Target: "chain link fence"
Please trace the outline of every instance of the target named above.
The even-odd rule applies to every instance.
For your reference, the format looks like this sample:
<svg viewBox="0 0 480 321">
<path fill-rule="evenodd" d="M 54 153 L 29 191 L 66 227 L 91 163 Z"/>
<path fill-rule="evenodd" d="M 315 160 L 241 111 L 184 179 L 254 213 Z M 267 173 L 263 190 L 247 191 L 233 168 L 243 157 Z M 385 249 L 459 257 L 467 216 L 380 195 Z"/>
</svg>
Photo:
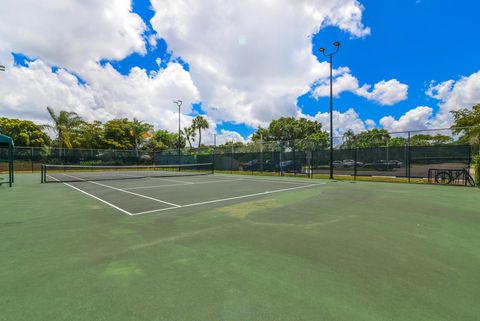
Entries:
<svg viewBox="0 0 480 321">
<path fill-rule="evenodd" d="M 135 165 L 140 164 L 149 165 L 153 164 L 153 153 L 140 150 L 111 150 L 107 149 L 103 150 L 99 149 L 63 149 L 43 147 L 44 148 L 34 147 L 20 147 L 16 146 L 14 149 L 14 159 L 15 171 L 20 172 L 31 172 L 40 171 L 41 164 L 90 165 Z"/>
<path fill-rule="evenodd" d="M 473 146 L 449 129 L 389 133 L 382 133 L 372 137 L 358 137 L 352 138 L 334 137 L 333 160 L 330 160 L 330 150 L 328 146 L 321 146 L 315 141 L 309 142 L 305 140 L 298 141 L 252 142 L 245 145 L 236 145 L 232 143 L 223 146 L 176 150 L 168 150 L 155 153 L 155 164 L 171 164 L 203 162 L 213 162 L 215 170 L 222 172 L 252 174 L 287 175 L 325 178 L 329 176 L 331 165 L 335 179 L 351 179 L 388 181 L 446 183 L 435 177 L 431 177 L 432 170 L 441 175 L 461 170 L 465 174 L 454 181 L 459 185 L 470 185 L 471 179 L 477 176 L 475 181 L 478 185 L 479 164 L 473 160 L 478 153 L 478 146 Z"/>
<path fill-rule="evenodd" d="M 23 147 L 14 147 L 15 170 L 19 172 L 31 172 L 40 171 L 40 164 L 103 165 L 146 165 L 157 164 L 161 165 L 207 163 L 213 163 L 216 172 L 274 175 L 289 175 L 307 177 L 327 178 L 332 166 L 334 178 L 339 179 L 380 180 L 415 182 L 436 182 L 431 173 L 445 175 L 445 172 L 456 173 L 461 169 L 479 183 L 479 147 L 464 140 L 449 129 L 437 130 L 383 133 L 369 137 L 358 135 L 354 137 L 334 137 L 333 161 L 331 162 L 329 144 L 306 140 L 296 141 L 280 141 L 250 142 L 246 144 L 231 143 L 219 146 L 208 146 L 200 148 L 188 148 L 153 152 L 141 150 L 116 150 L 70 149 Z M 456 177 L 455 181 L 459 184 L 467 185 L 468 178 L 460 179 Z M 0 162 L 0 171 L 5 171 L 5 162 Z M 0 160 L 6 157 L 0 150 Z"/>
</svg>

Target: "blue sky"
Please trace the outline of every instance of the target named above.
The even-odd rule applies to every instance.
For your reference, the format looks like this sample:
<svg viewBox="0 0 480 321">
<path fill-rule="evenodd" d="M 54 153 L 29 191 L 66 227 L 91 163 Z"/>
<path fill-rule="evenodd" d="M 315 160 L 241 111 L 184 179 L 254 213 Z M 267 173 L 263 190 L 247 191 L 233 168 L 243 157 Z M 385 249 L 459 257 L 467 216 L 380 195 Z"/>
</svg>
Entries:
<svg viewBox="0 0 480 321">
<path fill-rule="evenodd" d="M 341 41 L 340 52 L 334 57 L 335 85 L 341 91 L 334 99 L 334 109 L 338 112 L 335 127 L 337 134 L 351 128 L 358 131 L 373 127 L 383 127 L 391 131 L 440 127 L 450 125 L 449 111 L 461 108 L 469 108 L 480 101 L 480 43 L 478 38 L 480 5 L 477 1 L 423 0 L 371 0 L 325 1 L 321 0 L 279 1 L 273 6 L 267 1 L 239 3 L 202 1 L 136 0 L 99 1 L 95 3 L 71 3 L 71 10 L 60 5 L 35 8 L 10 0 L 12 11 L 0 16 L 0 34 L 5 40 L 7 50 L 0 51 L 0 59 L 12 59 L 10 73 L 0 79 L 6 93 L 9 86 L 27 87 L 14 95 L 11 90 L 0 103 L 0 110 L 5 116 L 44 119 L 44 104 L 52 105 L 77 111 L 86 118 L 135 117 L 154 122 L 157 128 L 174 129 L 175 109 L 170 102 L 180 98 L 185 100 L 182 125 L 186 125 L 196 114 L 204 114 L 211 123 L 211 133 L 222 133 L 231 138 L 246 139 L 258 125 L 266 125 L 272 119 L 282 116 L 304 116 L 319 120 L 327 127 L 329 100 L 325 90 L 328 86 L 326 58 L 317 51 L 321 46 L 331 50 L 333 41 Z M 301 4 L 311 6 L 316 15 L 303 12 Z M 92 26 L 83 22 L 78 12 L 84 12 Z M 32 77 L 50 81 L 32 82 Z M 19 22 L 13 27 L 10 20 Z"/>
</svg>

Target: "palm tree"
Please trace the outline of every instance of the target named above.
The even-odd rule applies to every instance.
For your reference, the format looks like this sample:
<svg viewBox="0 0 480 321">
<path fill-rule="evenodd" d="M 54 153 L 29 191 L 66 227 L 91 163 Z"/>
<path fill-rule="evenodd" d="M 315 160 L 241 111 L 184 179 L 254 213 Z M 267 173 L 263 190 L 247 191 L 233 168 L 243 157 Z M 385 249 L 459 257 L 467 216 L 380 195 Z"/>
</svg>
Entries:
<svg viewBox="0 0 480 321">
<path fill-rule="evenodd" d="M 47 110 L 55 125 L 46 125 L 46 127 L 52 128 L 56 133 L 59 146 L 59 156 L 61 153 L 63 146 L 69 149 L 73 148 L 72 147 L 72 134 L 83 122 L 82 118 L 78 114 L 74 112 L 61 111 L 57 114 L 52 108 L 48 106 Z"/>
<path fill-rule="evenodd" d="M 352 146 L 355 141 L 355 136 L 356 138 L 354 131 L 350 129 L 349 129 L 343 134 L 343 138 L 345 146 L 348 149 L 352 148 Z"/>
<path fill-rule="evenodd" d="M 133 122 L 131 122 L 130 134 L 132 137 L 134 141 L 134 145 L 138 157 L 138 150 L 140 146 L 146 138 L 151 137 L 151 132 L 153 129 L 153 125 L 144 122 L 135 118 L 134 117 Z"/>
<path fill-rule="evenodd" d="M 192 125 L 196 130 L 197 128 L 199 133 L 198 148 L 200 148 L 201 144 L 201 130 L 204 129 L 208 129 L 209 127 L 208 121 L 202 116 L 200 114 L 193 119 L 193 125 Z"/>
<path fill-rule="evenodd" d="M 196 135 L 195 127 L 192 125 L 193 126 L 185 127 L 183 130 L 183 132 L 186 137 L 190 148 L 192 148 L 191 140 L 192 141 L 193 141 Z"/>
</svg>

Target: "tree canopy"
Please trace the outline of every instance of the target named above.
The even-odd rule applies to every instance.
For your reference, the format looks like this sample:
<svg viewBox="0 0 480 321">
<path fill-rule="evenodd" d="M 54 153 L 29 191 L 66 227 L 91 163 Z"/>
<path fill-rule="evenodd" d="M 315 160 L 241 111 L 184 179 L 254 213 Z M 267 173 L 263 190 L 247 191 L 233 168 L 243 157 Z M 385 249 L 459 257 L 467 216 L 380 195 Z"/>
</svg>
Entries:
<svg viewBox="0 0 480 321">
<path fill-rule="evenodd" d="M 145 143 L 144 147 L 145 149 L 154 150 L 176 149 L 185 147 L 186 143 L 185 137 L 182 134 L 180 137 L 180 147 L 179 144 L 178 133 L 173 133 L 166 130 L 159 130 L 154 132 L 151 138 Z"/>
<path fill-rule="evenodd" d="M 0 120 L 0 133 L 8 136 L 12 138 L 17 146 L 41 147 L 45 145 L 50 145 L 51 141 L 50 137 L 45 133 L 43 132 L 44 126 L 38 125 L 31 121 L 1 117 Z"/>
<path fill-rule="evenodd" d="M 270 122 L 268 128 L 259 127 L 252 136 L 252 140 L 256 141 L 260 141 L 261 137 L 265 142 L 272 141 L 284 141 L 287 147 L 293 147 L 298 148 L 301 146 L 312 145 L 319 148 L 328 146 L 329 144 L 328 140 L 329 136 L 327 132 L 323 131 L 321 123 L 303 118 L 297 119 L 293 117 L 281 117 Z"/>
<path fill-rule="evenodd" d="M 454 118 L 454 123 L 452 127 L 454 133 L 462 135 L 460 140 L 476 145 L 480 145 L 480 104 L 476 104 L 471 110 L 463 109 L 456 111 L 451 112 Z"/>
</svg>

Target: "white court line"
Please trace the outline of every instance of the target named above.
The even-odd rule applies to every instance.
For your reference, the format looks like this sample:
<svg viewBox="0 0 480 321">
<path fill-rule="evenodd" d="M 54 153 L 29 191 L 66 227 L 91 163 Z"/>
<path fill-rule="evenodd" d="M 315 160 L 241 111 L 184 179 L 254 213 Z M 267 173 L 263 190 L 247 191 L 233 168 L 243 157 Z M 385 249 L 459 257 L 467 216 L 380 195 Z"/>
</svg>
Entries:
<svg viewBox="0 0 480 321">
<path fill-rule="evenodd" d="M 133 214 L 125 210 L 106 201 L 98 197 L 93 195 L 74 186 L 70 184 L 64 182 L 62 183 L 76 190 L 93 198 L 110 206 L 122 212 L 131 216 L 133 215 Z M 54 177 L 47 175 L 49 177 L 59 182 L 61 182 L 59 180 Z"/>
<path fill-rule="evenodd" d="M 167 184 L 165 185 L 146 186 L 134 187 L 128 188 L 124 188 L 124 190 L 128 190 L 145 189 L 155 188 L 164 187 L 179 186 L 183 186 L 187 184 Z M 202 182 L 195 182 L 197 183 L 191 182 L 192 185 L 204 184 L 217 183 L 228 182 L 245 180 L 243 179 L 234 179 L 230 180 L 221 180 Z"/>
<path fill-rule="evenodd" d="M 105 187 L 122 192 L 126 193 L 145 198 L 151 200 L 169 205 L 176 207 L 179 207 L 180 205 L 172 203 L 158 199 L 144 195 L 128 191 L 122 189 L 107 185 L 92 181 L 87 181 L 81 178 L 71 175 L 63 174 L 66 176 L 73 178 L 78 179 L 82 181 L 94 184 Z"/>
<path fill-rule="evenodd" d="M 278 190 L 268 191 L 257 193 L 244 195 L 233 197 L 213 200 L 202 202 L 193 203 L 179 206 L 160 209 L 141 212 L 131 214 L 134 216 L 164 211 L 179 208 L 190 207 L 213 203 L 221 202 L 231 200 L 246 198 L 257 196 L 265 195 L 282 192 L 298 189 L 305 188 L 322 185 L 323 184 L 311 184 L 289 188 L 282 189 Z"/>
</svg>

